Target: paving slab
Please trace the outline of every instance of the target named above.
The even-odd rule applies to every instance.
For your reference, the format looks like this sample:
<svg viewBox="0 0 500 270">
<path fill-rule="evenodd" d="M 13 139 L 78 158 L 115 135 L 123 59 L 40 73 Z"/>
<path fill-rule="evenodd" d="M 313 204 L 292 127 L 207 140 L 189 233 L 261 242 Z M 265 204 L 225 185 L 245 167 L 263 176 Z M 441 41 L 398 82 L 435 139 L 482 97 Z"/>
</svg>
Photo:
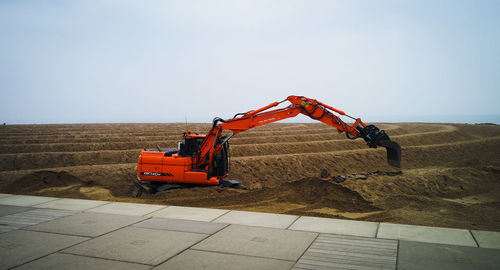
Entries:
<svg viewBox="0 0 500 270">
<path fill-rule="evenodd" d="M 468 230 L 463 229 L 459 229 L 435 227 L 408 225 L 385 223 L 381 223 L 377 234 L 377 238 L 409 240 L 412 241 L 447 244 L 453 245 L 472 246 L 477 247 L 476 243 Z"/>
<path fill-rule="evenodd" d="M 13 196 L 13 194 L 0 193 L 0 198 L 5 198 L 6 197 Z"/>
<path fill-rule="evenodd" d="M 257 226 L 275 228 L 280 228 L 284 229 L 291 225 L 299 216 L 267 213 L 256 212 L 240 211 L 234 211 L 229 212 L 214 220 L 213 222 L 217 222 L 235 224 L 253 226 Z"/>
<path fill-rule="evenodd" d="M 69 216 L 74 214 L 75 212 L 67 210 L 47 209 L 34 209 L 26 211 L 20 212 L 13 214 L 0 217 L 0 232 L 5 232 L 18 229 L 56 219 L 63 217 Z"/>
<path fill-rule="evenodd" d="M 228 212 L 230 210 L 212 209 L 204 208 L 186 207 L 174 206 L 170 206 L 166 208 L 155 212 L 148 215 L 147 216 L 163 218 L 182 219 L 187 220 L 204 221 L 209 222 Z"/>
<path fill-rule="evenodd" d="M 211 234 L 215 233 L 219 231 L 229 225 L 227 224 L 206 222 L 201 221 L 197 221 L 176 219 L 154 218 L 150 218 L 133 225 L 133 227 L 147 228 L 151 229 L 166 230 L 187 232 L 207 234 Z"/>
<path fill-rule="evenodd" d="M 57 200 L 60 198 L 46 197 L 39 196 L 23 195 L 13 195 L 15 196 L 10 196 L 2 198 L 0 198 L 0 205 L 5 205 L 26 206 L 32 206 L 43 203 L 55 200 Z"/>
<path fill-rule="evenodd" d="M 397 269 L 403 270 L 408 269 L 416 270 L 421 269 L 430 270 L 434 269 L 444 270 L 448 269 L 453 270 L 499 269 L 500 263 L 500 250 L 496 249 L 477 248 L 462 246 L 437 244 L 407 241 L 401 240 L 399 244 L 399 252 Z"/>
<path fill-rule="evenodd" d="M 307 250 L 294 267 L 294 269 L 313 269 L 332 268 L 336 269 L 340 268 L 345 269 L 395 269 L 396 265 L 398 244 L 398 240 L 391 240 L 352 236 L 325 234 L 320 234 L 318 237 Z"/>
<path fill-rule="evenodd" d="M 500 232 L 488 231 L 471 230 L 471 231 L 475 238 L 479 246 L 479 247 L 486 248 L 491 248 L 500 249 Z"/>
<path fill-rule="evenodd" d="M 294 231 L 270 228 L 245 226 L 241 225 L 230 225 L 222 230 L 196 245 L 192 249 L 216 252 L 229 253 L 241 255 L 254 256 L 292 261 L 296 261 L 308 247 L 317 236 L 317 233 Z"/>
<path fill-rule="evenodd" d="M 273 259 L 252 257 L 239 255 L 218 253 L 194 250 L 187 250 L 153 269 L 155 270 L 170 269 L 177 269 L 181 270 L 188 269 L 205 269 L 209 270 L 230 269 L 240 270 L 269 269 L 269 270 L 276 269 L 290 269 L 294 262 Z"/>
<path fill-rule="evenodd" d="M 143 216 L 145 215 L 166 207 L 167 206 L 147 204 L 128 203 L 114 202 L 108 204 L 91 209 L 86 212 L 101 213 L 105 213 L 123 215 Z"/>
<path fill-rule="evenodd" d="M 367 237 L 375 237 L 378 225 L 378 223 L 373 222 L 357 221 L 337 219 L 324 218 L 310 217 L 304 217 L 302 216 L 293 223 L 288 229 L 292 230 L 310 231 L 315 232 L 348 235 Z"/>
<path fill-rule="evenodd" d="M 28 230 L 68 234 L 72 235 L 94 237 L 110 232 L 141 221 L 147 218 L 143 217 L 94 213 L 88 213 L 84 212 L 63 218 L 24 228 Z"/>
<path fill-rule="evenodd" d="M 138 264 L 95 258 L 80 256 L 71 254 L 55 253 L 31 262 L 16 268 L 16 270 L 36 270 L 41 269 L 64 270 L 70 269 L 73 270 L 85 270 L 89 269 L 96 270 L 107 270 L 111 269 L 130 270 L 145 270 L 150 269 L 150 266 Z"/>
<path fill-rule="evenodd" d="M 34 208 L 28 207 L 24 207 L 9 205 L 0 205 L 0 216 L 3 216 L 12 214 L 29 210 L 31 210 Z"/>
<path fill-rule="evenodd" d="M 153 265 L 157 265 L 186 249 L 208 236 L 202 234 L 160 230 L 156 230 L 133 227 L 126 227 L 67 249 L 61 252 L 87 256 L 145 264 Z"/>
<path fill-rule="evenodd" d="M 80 199 L 72 199 L 64 198 L 62 199 L 56 200 L 36 205 L 33 207 L 42 208 L 59 209 L 77 211 L 82 211 L 110 203 L 105 201 L 88 200 Z"/>
<path fill-rule="evenodd" d="M 40 232 L 27 231 L 21 230 L 17 230 L 1 234 L 0 235 L 0 269 L 8 269 L 36 259 L 81 242 L 86 240 L 89 238 L 82 237 L 63 235 Z"/>
</svg>

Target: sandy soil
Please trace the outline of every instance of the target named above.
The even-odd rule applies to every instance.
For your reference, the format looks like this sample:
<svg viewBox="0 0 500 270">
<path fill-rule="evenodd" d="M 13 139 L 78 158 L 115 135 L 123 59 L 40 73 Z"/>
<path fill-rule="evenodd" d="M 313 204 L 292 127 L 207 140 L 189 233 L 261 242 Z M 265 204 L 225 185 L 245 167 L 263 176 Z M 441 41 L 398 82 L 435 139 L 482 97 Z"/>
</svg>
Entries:
<svg viewBox="0 0 500 270">
<path fill-rule="evenodd" d="M 386 165 L 384 149 L 369 149 L 361 140 L 351 141 L 328 126 L 319 124 L 273 124 L 247 131 L 231 139 L 231 178 L 242 182 L 249 190 L 212 187 L 197 187 L 179 190 L 171 190 L 135 199 L 133 182 L 137 158 L 141 149 L 155 147 L 175 147 L 186 124 L 98 124 L 76 125 L 14 125 L 0 126 L 0 192 L 51 196 L 231 209 L 411 224 L 500 231 L 500 126 L 487 124 L 473 125 L 412 123 L 378 124 L 403 148 L 402 169 L 398 170 Z M 209 129 L 209 124 L 189 124 L 188 129 L 203 133 Z M 337 183 L 338 176 L 346 176 L 346 182 Z"/>
</svg>

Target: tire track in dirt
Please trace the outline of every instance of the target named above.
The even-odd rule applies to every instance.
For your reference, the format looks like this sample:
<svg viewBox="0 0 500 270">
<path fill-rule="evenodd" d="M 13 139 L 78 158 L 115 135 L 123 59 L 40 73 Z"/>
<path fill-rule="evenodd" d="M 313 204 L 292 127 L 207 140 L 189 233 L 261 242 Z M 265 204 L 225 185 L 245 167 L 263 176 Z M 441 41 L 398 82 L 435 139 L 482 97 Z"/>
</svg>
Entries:
<svg viewBox="0 0 500 270">
<path fill-rule="evenodd" d="M 74 142 L 96 142 L 100 141 L 104 142 L 121 140 L 121 141 L 132 138 L 148 138 L 163 139 L 168 138 L 172 139 L 181 137 L 183 129 L 180 129 L 175 132 L 170 131 L 166 132 L 148 132 L 117 134 L 118 133 L 90 135 L 80 134 L 76 135 L 68 134 L 65 135 L 60 133 L 52 135 L 36 135 L 4 136 L 0 137 L 0 143 L 5 144 L 10 144 L 38 142 L 43 143 Z M 265 137 L 271 135 L 287 135 L 288 131 L 284 131 L 280 129 L 278 130 L 269 130 L 247 131 L 237 136 L 241 137 Z M 296 134 L 308 135 L 309 134 L 322 134 L 335 132 L 335 129 L 325 127 L 327 128 L 321 128 L 305 130 L 301 129 L 290 132 Z M 192 130 L 192 132 L 205 133 L 210 129 L 197 130 Z"/>
<path fill-rule="evenodd" d="M 247 186 L 251 188 L 272 187 L 282 183 L 296 180 L 305 177 L 318 176 L 321 170 L 325 169 L 332 175 L 348 174 L 358 172 L 366 172 L 368 167 L 372 170 L 390 171 L 394 169 L 385 162 L 385 149 L 358 149 L 354 150 L 300 154 L 291 154 L 256 156 L 236 157 L 231 158 L 230 174 L 233 179 L 241 180 Z M 422 146 L 411 146 L 403 148 L 403 154 L 402 165 L 403 169 L 421 168 L 431 166 L 445 166 L 452 167 L 471 166 L 485 164 L 500 164 L 500 158 L 497 153 L 500 146 L 500 137 L 487 138 L 464 142 Z M 75 160 L 66 160 L 58 158 L 62 162 L 40 163 L 40 168 L 20 171 L 5 171 L 0 173 L 8 178 L 18 172 L 22 174 L 42 169 L 73 171 L 71 168 L 85 168 L 87 164 L 78 166 Z M 113 175 L 113 165 L 134 167 L 138 154 L 132 151 L 129 155 L 132 161 L 115 162 L 110 164 L 96 163 L 88 168 L 97 169 L 101 165 L 105 168 L 111 168 L 109 175 Z M 135 170 L 131 170 L 124 177 L 131 181 L 135 178 Z M 96 158 L 96 153 L 88 153 L 92 158 Z M 51 166 L 47 164 L 61 164 L 66 166 Z M 114 160 L 114 156 L 109 156 L 108 160 Z"/>
<path fill-rule="evenodd" d="M 167 133 L 176 134 L 185 130 L 190 130 L 196 132 L 205 132 L 211 128 L 211 124 L 203 123 L 191 123 L 187 124 L 181 123 L 175 124 L 90 124 L 79 124 L 80 128 L 57 128 L 53 125 L 9 125 L 7 130 L 6 128 L 0 129 L 0 135 L 4 135 L 1 137 L 18 136 L 27 136 L 28 133 L 33 136 L 47 136 L 60 135 L 66 133 L 77 133 L 81 135 L 101 135 L 118 134 L 125 135 L 159 133 Z M 303 130 L 302 126 L 308 129 L 325 129 L 324 125 L 319 123 L 299 125 L 293 123 L 289 124 L 283 123 L 272 124 L 252 130 L 249 130 L 248 133 L 256 132 L 280 130 L 286 129 L 291 130 Z M 102 128 L 102 126 L 111 126 L 108 128 Z M 70 125 L 64 124 L 64 126 L 72 126 Z M 65 136 L 73 136 L 69 134 Z M 16 132 L 13 130 L 19 130 Z"/>
<path fill-rule="evenodd" d="M 141 149 L 131 149 L 127 150 L 110 150 L 90 151 L 68 152 L 41 152 L 10 154 L 0 154 L 0 171 L 5 170 L 36 169 L 46 168 L 51 166 L 55 167 L 85 165 L 107 164 L 120 163 L 131 163 L 138 160 L 137 159 Z M 366 145 L 361 141 L 335 140 L 329 141 L 290 143 L 262 144 L 248 145 L 237 145 L 231 147 L 231 156 L 235 158 L 239 157 L 260 156 L 280 156 L 289 154 L 332 153 L 352 150 L 365 149 Z M 407 136 L 398 141 L 403 147 L 417 144 L 422 145 L 426 145 L 426 143 L 445 143 L 449 142 L 450 134 L 436 133 L 429 133 L 420 135 L 419 139 L 413 139 Z M 175 143 L 165 146 L 176 148 Z M 461 138 L 458 133 L 455 138 Z M 149 146 L 154 149 L 154 144 Z"/>
<path fill-rule="evenodd" d="M 135 141 L 136 137 L 128 142 L 116 142 L 70 143 L 32 144 L 8 144 L 0 145 L 0 153 L 25 153 L 48 152 L 67 152 L 90 151 L 113 150 L 127 150 L 149 148 L 154 148 L 158 145 L 163 148 L 176 148 L 178 143 L 181 139 L 180 135 L 173 137 L 165 137 L 161 140 L 153 141 Z M 344 134 L 339 134 L 337 132 L 328 134 L 269 136 L 250 137 L 238 136 L 231 140 L 232 149 L 240 147 L 247 147 L 255 149 L 252 145 L 263 144 L 261 147 L 262 151 L 253 151 L 259 153 L 269 152 L 265 149 L 271 144 L 280 144 L 290 142 L 297 144 L 300 149 L 300 144 L 321 143 L 331 143 L 337 141 L 329 149 L 336 147 L 340 149 L 354 149 L 351 144 L 354 142 L 346 139 Z M 420 133 L 406 134 L 405 139 L 409 136 L 424 135 L 456 130 L 456 128 L 449 126 L 445 126 L 442 130 L 424 132 Z M 237 149 L 233 155 L 239 156 L 238 152 L 244 153 L 245 150 L 239 151 Z M 398 138 L 402 135 L 391 135 L 391 137 Z M 272 148 L 277 149 L 280 147 L 271 145 Z M 279 154 L 281 152 L 271 151 L 271 153 Z M 283 153 L 291 153 L 288 149 Z M 247 152 L 246 155 L 252 155 Z M 141 140 L 144 138 L 136 138 Z"/>
<path fill-rule="evenodd" d="M 94 133 L 86 131 L 55 132 L 50 134 L 39 134 L 31 132 L 28 130 L 18 134 L 0 133 L 0 141 L 8 141 L 11 139 L 31 139 L 36 138 L 41 140 L 46 139 L 76 139 L 83 138 L 90 139 L 94 138 L 95 139 L 113 137 L 152 137 L 179 136 L 185 128 L 171 128 L 166 130 L 153 130 L 155 131 L 148 130 L 125 132 L 120 132 Z M 296 132 L 302 134 L 320 134 L 336 130 L 329 126 L 323 125 L 320 127 L 310 128 L 289 128 L 283 127 L 267 129 L 260 127 L 254 129 L 248 130 L 243 133 L 239 134 L 239 136 L 246 137 L 244 136 L 255 137 L 269 135 L 269 132 L 278 132 L 285 133 L 284 136 L 288 132 L 292 133 Z M 207 126 L 206 128 L 190 129 L 193 132 L 205 133 L 211 128 Z M 395 126 L 381 124 L 390 128 L 385 130 L 397 130 L 401 128 Z M 138 126 L 136 129 L 140 129 Z"/>
<path fill-rule="evenodd" d="M 100 151 L 76 152 L 57 152 L 53 153 L 49 152 L 37 153 L 13 154 L 4 154 L 0 155 L 0 171 L 14 170 L 37 169 L 56 167 L 74 166 L 83 165 L 114 164 L 137 162 L 140 151 L 140 149 L 134 150 L 120 150 L 116 151 L 112 150 Z"/>
<path fill-rule="evenodd" d="M 105 146 L 105 144 L 99 144 L 97 145 L 84 145 L 93 150 L 87 151 L 63 152 L 36 152 L 17 154 L 0 154 L 0 170 L 38 169 L 50 167 L 60 167 L 65 166 L 87 165 L 121 163 L 130 163 L 135 162 L 141 149 L 113 150 L 100 150 L 96 147 Z M 344 139 L 342 140 L 316 141 L 303 142 L 242 145 L 234 145 L 230 148 L 232 157 L 256 156 L 265 156 L 267 155 L 278 156 L 286 154 L 299 154 L 316 153 L 335 152 L 348 150 L 365 149 L 367 145 L 361 140 L 352 141 Z M 406 135 L 397 135 L 392 138 L 403 146 L 435 144 L 451 142 L 449 140 L 465 141 L 471 137 L 460 132 L 454 126 L 448 126 L 441 131 L 431 131 Z M 177 148 L 177 141 L 165 142 L 161 147 Z M 135 143 L 134 146 L 142 145 L 151 148 L 155 148 L 156 143 Z"/>
</svg>

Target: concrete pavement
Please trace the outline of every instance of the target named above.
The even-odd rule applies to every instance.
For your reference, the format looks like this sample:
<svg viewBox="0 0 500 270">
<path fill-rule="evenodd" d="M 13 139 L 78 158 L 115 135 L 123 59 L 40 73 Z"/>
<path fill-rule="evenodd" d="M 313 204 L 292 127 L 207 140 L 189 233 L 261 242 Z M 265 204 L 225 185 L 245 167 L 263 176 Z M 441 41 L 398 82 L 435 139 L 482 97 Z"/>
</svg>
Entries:
<svg viewBox="0 0 500 270">
<path fill-rule="evenodd" d="M 481 231 L 346 220 L 214 209 L 55 198 L 35 196 L 0 194 L 0 269 L 68 269 L 140 269 L 467 269 L 500 269 L 500 232 Z"/>
</svg>

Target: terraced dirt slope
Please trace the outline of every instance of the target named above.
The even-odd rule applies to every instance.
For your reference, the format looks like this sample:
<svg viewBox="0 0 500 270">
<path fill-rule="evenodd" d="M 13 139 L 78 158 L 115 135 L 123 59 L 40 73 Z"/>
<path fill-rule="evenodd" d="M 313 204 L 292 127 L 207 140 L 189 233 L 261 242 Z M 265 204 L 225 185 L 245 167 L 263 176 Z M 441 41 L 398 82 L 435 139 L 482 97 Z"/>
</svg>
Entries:
<svg viewBox="0 0 500 270">
<path fill-rule="evenodd" d="M 231 139 L 231 178 L 242 182 L 249 190 L 224 189 L 215 187 L 198 187 L 180 190 L 172 190 L 135 199 L 133 182 L 138 154 L 142 148 L 166 147 L 175 148 L 181 139 L 180 133 L 186 128 L 184 124 L 128 124 L 12 125 L 0 126 L 0 192 L 109 200 L 234 209 L 403 223 L 464 228 L 500 230 L 500 126 L 487 124 L 475 125 L 409 123 L 379 124 L 403 149 L 402 171 L 387 166 L 384 149 L 370 149 L 360 140 L 350 141 L 327 125 L 318 124 L 274 124 L 256 128 L 240 134 Z M 207 132 L 211 124 L 187 124 L 190 130 L 202 133 Z M 339 176 L 344 176 L 347 180 L 339 184 Z"/>
</svg>

